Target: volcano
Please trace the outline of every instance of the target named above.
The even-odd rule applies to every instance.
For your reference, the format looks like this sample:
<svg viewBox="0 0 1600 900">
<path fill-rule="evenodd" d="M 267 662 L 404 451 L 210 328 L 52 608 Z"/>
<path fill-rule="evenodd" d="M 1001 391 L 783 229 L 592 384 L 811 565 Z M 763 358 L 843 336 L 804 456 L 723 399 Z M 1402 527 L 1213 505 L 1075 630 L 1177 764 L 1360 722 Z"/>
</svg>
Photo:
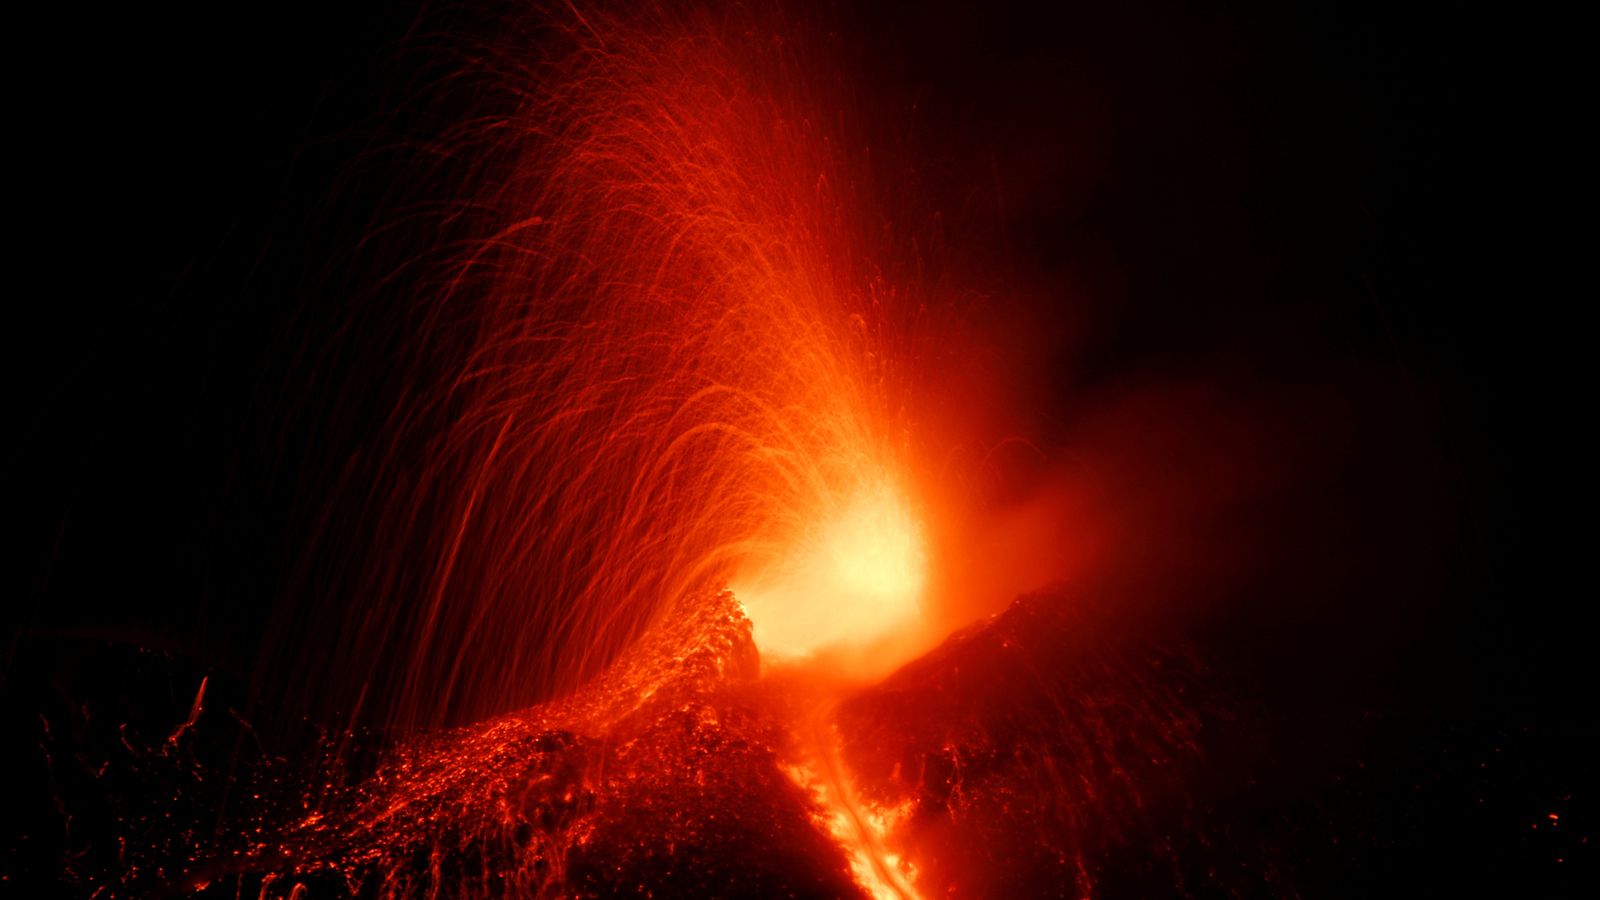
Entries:
<svg viewBox="0 0 1600 900">
<path fill-rule="evenodd" d="M 659 624 L 598 677 L 566 698 L 462 728 L 407 738 L 362 769 L 350 734 L 334 738 L 313 760 L 261 760 L 254 768 L 205 748 L 236 745 L 241 721 L 213 710 L 204 692 L 164 741 L 119 729 L 115 748 L 96 764 L 82 731 L 50 744 L 56 771 L 82 765 L 120 814 L 82 834 L 69 822 L 76 883 L 122 895 L 308 897 L 536 896 L 540 897 L 677 896 L 739 897 L 1126 896 L 1186 883 L 1238 888 L 1235 869 L 1218 874 L 1188 786 L 1211 751 L 1239 738 L 1238 716 L 1220 700 L 1192 650 L 1119 635 L 1115 620 L 1084 610 L 1062 591 L 1028 595 L 875 683 L 851 682 L 817 663 L 762 662 L 738 598 L 723 590 L 702 597 L 689 614 Z M 205 801 L 203 785 L 231 780 L 246 791 L 278 795 L 275 807 Z M 189 796 L 188 821 L 116 794 L 124 777 L 147 796 Z M 1272 867 L 1263 856 L 1246 869 L 1255 883 Z"/>
<path fill-rule="evenodd" d="M 1526 176 L 1552 171 L 1542 129 L 1571 115 L 1529 115 L 1556 77 L 1514 86 L 1509 44 L 1547 50 L 1548 20 L 1522 42 L 1505 12 L 1399 10 L 1390 5 L 996 4 L 971 0 L 449 0 L 337 3 L 63 9 L 17 33 L 60 41 L 13 105 L 28 188 L 19 219 L 26 275 L 8 323 L 0 584 L 0 895 L 99 897 L 1191 897 L 1596 896 L 1591 634 L 1579 627 L 1584 531 L 1565 526 L 1583 470 L 1562 466 L 1585 407 L 1553 341 L 1568 310 L 1532 311 L 1536 298 L 1573 296 L 1524 197 L 1571 197 Z"/>
</svg>

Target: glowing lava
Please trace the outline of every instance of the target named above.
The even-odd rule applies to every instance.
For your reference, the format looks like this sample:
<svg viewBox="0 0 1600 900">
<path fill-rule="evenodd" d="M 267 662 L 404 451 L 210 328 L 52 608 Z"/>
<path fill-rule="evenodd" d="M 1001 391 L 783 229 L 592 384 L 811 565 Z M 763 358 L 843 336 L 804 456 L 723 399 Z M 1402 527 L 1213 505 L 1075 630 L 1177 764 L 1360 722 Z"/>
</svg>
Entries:
<svg viewBox="0 0 1600 900">
<path fill-rule="evenodd" d="M 859 488 L 832 516 L 805 533 L 787 557 L 734 583 L 734 593 L 741 598 L 753 624 L 755 641 L 765 655 L 781 657 L 805 657 L 818 650 L 866 645 L 919 620 L 927 566 L 925 543 L 920 524 L 902 494 L 883 481 Z"/>
</svg>

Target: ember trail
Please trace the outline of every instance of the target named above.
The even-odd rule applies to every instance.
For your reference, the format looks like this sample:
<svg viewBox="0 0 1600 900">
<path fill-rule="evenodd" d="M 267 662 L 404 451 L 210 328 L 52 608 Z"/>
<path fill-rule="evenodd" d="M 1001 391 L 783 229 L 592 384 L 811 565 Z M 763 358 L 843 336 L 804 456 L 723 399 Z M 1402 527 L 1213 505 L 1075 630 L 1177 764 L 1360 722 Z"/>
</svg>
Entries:
<svg viewBox="0 0 1600 900">
<path fill-rule="evenodd" d="M 514 107 L 500 120 L 473 123 L 439 152 L 484 167 L 460 213 L 481 222 L 481 237 L 418 261 L 445 274 L 418 297 L 419 341 L 439 342 L 453 362 L 446 379 L 419 378 L 391 417 L 375 504 L 377 532 L 356 589 L 365 600 L 327 624 L 350 637 L 352 668 L 404 671 L 391 723 L 424 727 L 502 711 L 506 695 L 560 695 L 593 676 L 653 623 L 682 614 L 685 598 L 731 586 L 750 615 L 763 652 L 774 657 L 863 648 L 918 627 L 928 583 L 930 494 L 912 410 L 923 328 L 914 244 L 884 226 L 869 189 L 869 150 L 851 129 L 849 97 L 825 43 L 764 14 L 655 7 L 623 13 L 594 10 L 541 27 L 547 45 L 529 61 L 511 40 L 458 76 Z M 326 673 L 297 668 L 287 676 L 326 684 Z M 360 683 L 363 674 L 346 668 L 335 681 Z M 550 30 L 564 36 L 565 50 L 549 50 Z M 408 547 L 405 561 L 380 551 Z"/>
</svg>

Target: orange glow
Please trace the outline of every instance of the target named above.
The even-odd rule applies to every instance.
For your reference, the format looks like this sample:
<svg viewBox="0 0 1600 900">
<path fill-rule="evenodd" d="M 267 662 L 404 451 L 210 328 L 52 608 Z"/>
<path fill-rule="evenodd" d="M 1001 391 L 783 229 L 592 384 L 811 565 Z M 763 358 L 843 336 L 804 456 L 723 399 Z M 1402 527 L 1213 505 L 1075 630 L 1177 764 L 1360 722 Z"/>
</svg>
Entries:
<svg viewBox="0 0 1600 900">
<path fill-rule="evenodd" d="M 751 619 L 756 643 L 768 657 L 803 657 L 819 650 L 863 645 L 916 622 L 921 616 L 927 564 L 922 527 L 900 492 L 884 480 L 860 486 L 850 497 L 804 534 L 783 558 L 764 569 L 745 575 L 732 586 Z"/>
<path fill-rule="evenodd" d="M 486 218 L 483 240 L 441 250 L 450 275 L 442 293 L 422 300 L 449 339 L 450 378 L 395 415 L 411 467 L 387 480 L 392 493 L 374 545 L 410 548 L 403 568 L 378 555 L 361 594 L 378 599 L 342 624 L 366 661 L 400 655 L 391 723 L 403 728 L 469 720 L 568 693 L 600 673 L 627 645 L 708 593 L 730 587 L 749 610 L 762 654 L 779 661 L 838 651 L 885 664 L 880 644 L 919 629 L 931 558 L 930 452 L 917 398 L 949 344 L 926 312 L 941 296 L 925 284 L 917 224 L 886 228 L 894 214 L 870 188 L 876 168 L 844 83 L 827 76 L 835 49 L 796 33 L 775 44 L 762 13 L 740 26 L 688 10 L 650 7 L 627 15 L 596 10 L 560 40 L 575 43 L 558 65 L 510 85 L 523 112 L 494 131 L 494 173 L 472 207 Z"/>
</svg>

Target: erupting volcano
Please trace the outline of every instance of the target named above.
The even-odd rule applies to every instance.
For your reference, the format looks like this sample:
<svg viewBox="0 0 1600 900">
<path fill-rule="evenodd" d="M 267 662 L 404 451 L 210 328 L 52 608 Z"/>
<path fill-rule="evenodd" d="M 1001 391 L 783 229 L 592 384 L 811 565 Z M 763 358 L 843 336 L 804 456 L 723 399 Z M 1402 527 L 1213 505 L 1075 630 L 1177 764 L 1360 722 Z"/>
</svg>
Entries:
<svg viewBox="0 0 1600 900">
<path fill-rule="evenodd" d="M 1286 176 L 1278 131 L 1250 143 L 1233 121 L 1240 58 L 1316 71 L 1240 26 L 1207 30 L 1184 16 L 1084 12 L 1078 31 L 1033 29 L 952 1 L 926 13 L 671 0 L 662 3 L 458 4 L 414 14 L 387 50 L 382 87 L 330 141 L 298 140 L 282 168 L 331 172 L 303 219 L 272 219 L 238 282 L 269 298 L 204 350 L 225 371 L 227 335 L 257 329 L 274 362 L 228 389 L 192 373 L 229 449 L 210 473 L 224 488 L 171 539 L 124 528 L 105 543 L 198 553 L 193 642 L 164 644 L 159 628 L 99 634 L 37 603 L 5 663 L 28 823 L 0 860 L 0 883 L 110 897 L 1000 897 L 1299 896 L 1391 885 L 1378 859 L 1400 843 L 1352 797 L 1382 788 L 1369 747 L 1438 777 L 1405 795 L 1437 797 L 1489 770 L 1512 731 L 1486 726 L 1433 755 L 1402 726 L 1430 694 L 1390 691 L 1405 670 L 1447 671 L 1416 650 L 1445 617 L 1453 507 L 1432 394 L 1418 385 L 1371 280 L 1336 316 L 1300 298 L 1326 258 L 1320 228 L 1258 211 L 1323 203 L 1321 175 Z M 1521 791 L 1479 815 L 1535 816 L 1562 860 L 1576 855 L 1574 780 L 1560 766 L 1502 777 Z M 83 527 L 57 514 L 38 598 L 78 589 Z M 1319 247 L 1295 259 L 1279 225 Z M 1147 256 L 1119 263 L 1115 248 L 1148 244 Z"/>
<path fill-rule="evenodd" d="M 685 598 L 731 586 L 749 613 L 762 651 L 776 657 L 866 646 L 918 626 L 928 584 L 928 475 L 915 425 L 915 386 L 939 336 L 929 332 L 916 243 L 872 203 L 870 154 L 853 132 L 833 49 L 762 13 L 662 8 L 567 17 L 541 26 L 540 56 L 510 39 L 462 75 L 505 101 L 502 118 L 472 122 L 445 137 L 453 165 L 477 166 L 460 210 L 483 234 L 436 250 L 427 262 L 445 273 L 415 299 L 420 337 L 460 366 L 442 382 L 411 383 L 386 423 L 375 464 L 394 468 L 376 483 L 382 547 L 407 547 L 416 558 L 400 565 L 378 552 L 356 587 L 368 600 L 334 623 L 370 664 L 401 663 L 403 724 L 435 724 L 503 706 L 507 693 L 559 694 L 592 676 L 652 624 L 684 613 Z"/>
</svg>

